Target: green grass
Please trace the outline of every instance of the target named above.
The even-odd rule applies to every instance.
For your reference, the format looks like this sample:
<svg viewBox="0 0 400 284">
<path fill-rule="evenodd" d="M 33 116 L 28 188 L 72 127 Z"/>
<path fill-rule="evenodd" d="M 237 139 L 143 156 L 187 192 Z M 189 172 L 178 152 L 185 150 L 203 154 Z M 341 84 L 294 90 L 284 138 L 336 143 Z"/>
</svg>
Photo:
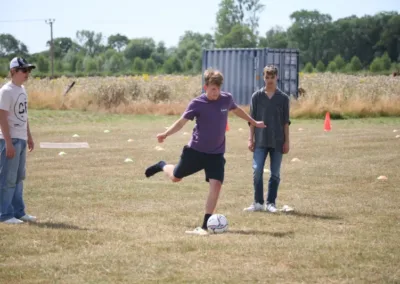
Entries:
<svg viewBox="0 0 400 284">
<path fill-rule="evenodd" d="M 252 202 L 252 155 L 247 149 L 247 124 L 233 117 L 229 119 L 231 131 L 227 132 L 226 179 L 216 213 L 227 215 L 230 227 L 228 233 L 204 237 L 188 236 L 183 232 L 201 224 L 208 187 L 201 172 L 177 184 L 171 183 L 161 174 L 149 179 L 144 178 L 144 168 L 161 159 L 177 163 L 183 145 L 189 140 L 192 122 L 161 145 L 166 151 L 156 151 L 157 142 L 155 136 L 174 121 L 176 116 L 143 116 L 67 111 L 36 111 L 30 111 L 30 123 L 37 149 L 28 154 L 25 200 L 28 213 L 38 216 L 38 222 L 16 226 L 0 224 L 0 283 L 245 283 L 398 283 L 400 279 L 399 207 L 400 201 L 399 173 L 400 139 L 394 137 L 400 133 L 400 118 L 381 118 L 332 120 L 332 132 L 323 132 L 323 119 L 306 120 L 294 119 L 291 128 L 291 152 L 283 158 L 282 179 L 278 197 L 278 207 L 287 204 L 295 208 L 295 213 L 273 215 L 265 213 L 247 214 L 242 210 Z M 40 149 L 39 142 L 88 141 L 91 149 Z M 387 175 L 388 181 L 376 180 L 379 175 Z M 133 158 L 134 163 L 123 163 L 127 157 Z M 61 150 L 68 154 L 63 157 L 58 156 Z M 295 156 L 301 162 L 290 162 Z M 72 134 L 79 134 L 80 138 L 72 138 Z"/>
</svg>

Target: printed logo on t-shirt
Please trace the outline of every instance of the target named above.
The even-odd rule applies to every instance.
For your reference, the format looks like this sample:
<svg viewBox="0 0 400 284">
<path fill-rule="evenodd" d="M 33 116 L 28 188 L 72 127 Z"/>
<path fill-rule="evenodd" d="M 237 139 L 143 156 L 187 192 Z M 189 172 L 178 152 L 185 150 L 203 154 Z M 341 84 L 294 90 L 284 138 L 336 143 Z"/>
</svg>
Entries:
<svg viewBox="0 0 400 284">
<path fill-rule="evenodd" d="M 25 93 L 21 93 L 18 97 L 14 106 L 14 113 L 17 118 L 18 119 L 23 122 L 26 122 L 27 120 L 27 98 Z"/>
<path fill-rule="evenodd" d="M 227 112 L 229 110 L 225 109 L 221 109 L 221 112 Z"/>
</svg>

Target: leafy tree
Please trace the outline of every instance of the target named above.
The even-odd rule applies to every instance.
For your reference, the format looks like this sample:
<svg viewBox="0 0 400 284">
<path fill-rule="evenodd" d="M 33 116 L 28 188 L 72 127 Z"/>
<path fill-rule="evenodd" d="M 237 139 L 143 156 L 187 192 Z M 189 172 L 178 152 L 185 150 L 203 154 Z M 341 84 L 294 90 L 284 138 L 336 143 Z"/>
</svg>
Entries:
<svg viewBox="0 0 400 284">
<path fill-rule="evenodd" d="M 0 57 L 5 57 L 10 58 L 16 56 L 24 56 L 28 55 L 28 49 L 26 45 L 20 41 L 10 34 L 0 34 Z"/>
<path fill-rule="evenodd" d="M 94 31 L 82 30 L 81 31 L 77 31 L 76 36 L 78 40 L 78 41 L 86 53 L 87 55 L 92 56 L 96 55 L 100 53 L 105 49 L 102 43 L 103 38 L 102 33 L 95 33 Z"/>
<path fill-rule="evenodd" d="M 137 57 L 144 59 L 150 58 L 152 53 L 153 53 L 156 49 L 154 40 L 150 38 L 138 38 L 136 39 L 132 39 L 127 46 L 124 51 L 124 54 L 127 59 L 132 61 Z"/>
<path fill-rule="evenodd" d="M 108 37 L 108 46 L 109 46 L 119 52 L 124 49 L 127 45 L 129 41 L 129 39 L 125 36 L 118 33 L 119 34 L 112 35 Z"/>
<path fill-rule="evenodd" d="M 277 26 L 267 31 L 265 37 L 260 37 L 259 43 L 259 47 L 278 48 L 287 48 L 289 44 L 289 39 L 287 33 L 282 27 Z"/>
</svg>

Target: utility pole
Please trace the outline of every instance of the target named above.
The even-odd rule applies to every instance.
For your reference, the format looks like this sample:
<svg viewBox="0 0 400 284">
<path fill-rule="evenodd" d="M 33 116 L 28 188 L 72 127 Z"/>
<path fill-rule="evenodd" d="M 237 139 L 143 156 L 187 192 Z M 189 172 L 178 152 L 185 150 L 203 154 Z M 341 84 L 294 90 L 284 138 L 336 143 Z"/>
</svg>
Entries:
<svg viewBox="0 0 400 284">
<path fill-rule="evenodd" d="M 46 24 L 49 24 L 50 26 L 51 40 L 50 45 L 51 63 L 51 76 L 53 79 L 54 73 L 54 53 L 53 36 L 53 24 L 55 20 L 56 19 L 47 19 L 49 20 L 45 20 Z"/>
</svg>

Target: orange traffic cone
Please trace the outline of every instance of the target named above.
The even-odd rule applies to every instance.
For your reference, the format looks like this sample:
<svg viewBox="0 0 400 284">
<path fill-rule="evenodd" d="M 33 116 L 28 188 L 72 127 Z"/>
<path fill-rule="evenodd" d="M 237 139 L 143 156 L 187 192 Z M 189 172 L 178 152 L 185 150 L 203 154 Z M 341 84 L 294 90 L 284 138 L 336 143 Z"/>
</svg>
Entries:
<svg viewBox="0 0 400 284">
<path fill-rule="evenodd" d="M 327 111 L 325 118 L 324 127 L 324 131 L 331 131 L 330 113 L 328 112 Z"/>
</svg>

